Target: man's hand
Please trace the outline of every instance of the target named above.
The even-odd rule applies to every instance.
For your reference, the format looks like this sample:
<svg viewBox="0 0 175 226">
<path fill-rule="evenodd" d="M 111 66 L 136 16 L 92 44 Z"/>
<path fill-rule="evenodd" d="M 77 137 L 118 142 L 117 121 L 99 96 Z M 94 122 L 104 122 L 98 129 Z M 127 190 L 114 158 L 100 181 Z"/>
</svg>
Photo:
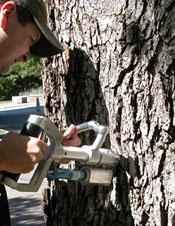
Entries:
<svg viewBox="0 0 175 226">
<path fill-rule="evenodd" d="M 35 164 L 42 160 L 44 153 L 48 151 L 48 147 L 46 143 L 43 142 L 43 141 L 36 138 L 26 136 L 18 135 L 19 134 L 13 132 L 9 132 L 3 139 L 0 143 L 0 170 L 2 170 L 13 173 L 27 173 L 33 170 Z"/>
<path fill-rule="evenodd" d="M 79 146 L 81 145 L 81 141 L 79 137 L 76 132 L 76 128 L 72 123 L 68 128 L 63 134 L 63 139 L 62 144 L 65 146 Z M 60 163 L 63 164 L 67 164 L 71 161 L 67 161 L 61 160 Z"/>
<path fill-rule="evenodd" d="M 63 139 L 62 144 L 66 146 L 79 146 L 81 145 L 81 141 L 79 137 L 76 132 L 76 128 L 72 123 L 68 128 L 63 134 Z"/>
<path fill-rule="evenodd" d="M 3 139 L 0 143 L 0 170 L 2 170 L 13 173 L 27 173 L 33 170 L 35 164 L 39 162 L 43 159 L 43 155 L 48 151 L 48 147 L 46 143 L 44 141 L 40 140 L 37 138 L 26 136 L 20 135 L 14 132 L 9 132 Z M 81 145 L 81 141 L 79 137 L 76 133 L 76 128 L 74 125 L 70 125 L 68 129 L 64 132 L 63 136 L 63 140 L 62 144 L 66 146 L 79 146 Z M 67 162 L 61 162 L 64 163 L 69 163 Z"/>
</svg>

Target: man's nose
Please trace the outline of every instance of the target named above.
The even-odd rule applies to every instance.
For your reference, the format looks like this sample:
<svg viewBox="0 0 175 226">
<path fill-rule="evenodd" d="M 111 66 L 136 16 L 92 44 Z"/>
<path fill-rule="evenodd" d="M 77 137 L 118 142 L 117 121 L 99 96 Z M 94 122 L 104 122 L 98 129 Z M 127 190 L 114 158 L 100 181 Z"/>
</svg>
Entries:
<svg viewBox="0 0 175 226">
<path fill-rule="evenodd" d="M 22 60 L 23 62 L 27 62 L 28 61 L 30 57 L 30 53 L 27 53 L 22 56 Z"/>
</svg>

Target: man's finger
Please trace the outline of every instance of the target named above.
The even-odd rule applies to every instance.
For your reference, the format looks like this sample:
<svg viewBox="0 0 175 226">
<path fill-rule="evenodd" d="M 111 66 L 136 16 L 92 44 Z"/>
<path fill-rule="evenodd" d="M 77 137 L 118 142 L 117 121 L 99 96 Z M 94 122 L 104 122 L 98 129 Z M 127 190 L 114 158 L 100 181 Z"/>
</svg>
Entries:
<svg viewBox="0 0 175 226">
<path fill-rule="evenodd" d="M 80 146 L 81 145 L 81 141 L 78 135 L 76 134 L 74 134 L 71 138 L 63 140 L 62 143 L 63 145 L 68 146 Z"/>
<path fill-rule="evenodd" d="M 64 131 L 63 138 L 68 139 L 75 133 L 76 129 L 76 128 L 72 123 L 65 132 Z"/>
</svg>

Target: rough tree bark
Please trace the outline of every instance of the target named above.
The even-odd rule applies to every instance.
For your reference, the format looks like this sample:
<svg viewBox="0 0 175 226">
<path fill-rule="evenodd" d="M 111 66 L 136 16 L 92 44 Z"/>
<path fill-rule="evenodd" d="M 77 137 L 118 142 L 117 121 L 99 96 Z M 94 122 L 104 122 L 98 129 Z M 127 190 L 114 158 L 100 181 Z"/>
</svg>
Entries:
<svg viewBox="0 0 175 226">
<path fill-rule="evenodd" d="M 46 103 L 45 114 L 58 125 L 62 127 L 70 123 L 76 124 L 91 120 L 95 120 L 102 124 L 107 124 L 109 128 L 109 136 L 105 146 L 120 154 L 120 163 L 117 167 L 112 185 L 108 188 L 104 187 L 90 186 L 84 187 L 77 183 L 72 182 L 56 181 L 44 195 L 47 225 L 78 226 L 148 225 L 175 226 L 175 76 L 175 0 L 169 0 L 80 0 L 46 0 L 49 14 L 50 26 L 59 37 L 61 43 L 64 43 L 65 50 L 63 54 L 44 61 L 43 79 Z M 91 137 L 88 133 L 83 139 L 86 143 L 90 143 Z"/>
</svg>

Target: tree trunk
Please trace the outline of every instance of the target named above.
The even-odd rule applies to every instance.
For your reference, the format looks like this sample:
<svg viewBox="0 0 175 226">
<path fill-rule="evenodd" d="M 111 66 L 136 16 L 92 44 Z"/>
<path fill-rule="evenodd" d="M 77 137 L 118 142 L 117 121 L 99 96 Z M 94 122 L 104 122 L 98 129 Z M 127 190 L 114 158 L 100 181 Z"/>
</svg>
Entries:
<svg viewBox="0 0 175 226">
<path fill-rule="evenodd" d="M 120 162 L 114 173 L 113 183 L 110 187 L 91 186 L 83 186 L 76 182 L 55 181 L 45 195 L 45 212 L 47 220 L 47 225 L 72 226 L 109 226 L 152 225 L 171 226 L 175 225 L 175 141 L 175 76 L 175 0 L 98 0 L 94 1 L 90 0 L 61 0 L 47 0 L 50 24 L 51 27 L 59 37 L 61 43 L 64 43 L 65 53 L 44 61 L 43 79 L 46 103 L 45 114 L 61 128 L 71 123 L 77 124 L 91 120 L 95 120 L 102 124 L 109 125 L 109 136 L 104 146 L 111 149 L 120 155 Z M 92 143 L 92 136 L 88 133 L 82 137 L 83 143 Z"/>
</svg>

